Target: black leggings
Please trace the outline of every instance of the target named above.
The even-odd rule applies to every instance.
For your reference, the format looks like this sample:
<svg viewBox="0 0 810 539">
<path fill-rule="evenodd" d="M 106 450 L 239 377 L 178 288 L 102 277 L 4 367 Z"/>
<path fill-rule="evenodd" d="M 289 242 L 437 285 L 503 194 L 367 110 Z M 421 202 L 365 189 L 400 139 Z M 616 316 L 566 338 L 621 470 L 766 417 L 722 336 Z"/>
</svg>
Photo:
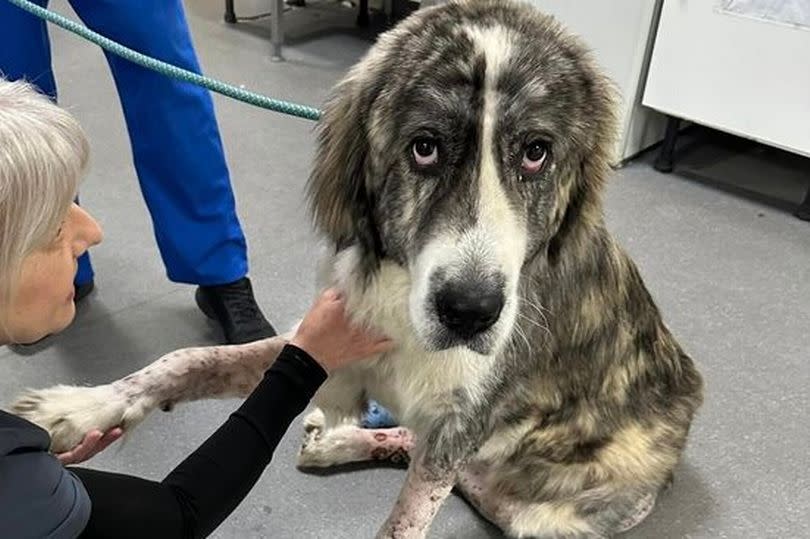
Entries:
<svg viewBox="0 0 810 539">
<path fill-rule="evenodd" d="M 160 483 L 130 476 L 81 468 L 70 468 L 84 484 L 92 503 L 90 520 L 81 537 L 89 538 L 198 538 L 210 535 L 238 505 L 254 485 L 271 459 L 274 450 L 294 418 L 301 413 L 326 376 L 322 368 L 302 350 L 288 345 L 267 372 L 262 382 L 238 410 L 207 440 Z"/>
</svg>

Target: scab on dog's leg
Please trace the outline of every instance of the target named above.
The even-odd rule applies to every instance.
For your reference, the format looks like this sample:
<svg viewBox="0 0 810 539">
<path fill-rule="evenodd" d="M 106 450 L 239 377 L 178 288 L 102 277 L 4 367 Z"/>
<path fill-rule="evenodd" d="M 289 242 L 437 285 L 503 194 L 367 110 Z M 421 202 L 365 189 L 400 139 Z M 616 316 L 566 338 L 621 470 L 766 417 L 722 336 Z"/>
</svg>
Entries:
<svg viewBox="0 0 810 539">
<path fill-rule="evenodd" d="M 379 429 L 360 429 L 366 432 L 365 439 L 367 448 L 366 452 L 369 456 L 370 460 L 381 461 L 389 461 L 394 463 L 409 462 L 411 454 L 415 446 L 416 438 L 414 434 L 409 430 L 400 426 L 399 428 Z"/>
<path fill-rule="evenodd" d="M 377 535 L 377 539 L 420 539 L 425 537 L 428 529 L 444 501 L 449 495 L 455 483 L 456 475 L 454 471 L 429 467 L 425 463 L 424 457 L 413 460 L 408 470 L 405 482 L 393 510 Z"/>
</svg>

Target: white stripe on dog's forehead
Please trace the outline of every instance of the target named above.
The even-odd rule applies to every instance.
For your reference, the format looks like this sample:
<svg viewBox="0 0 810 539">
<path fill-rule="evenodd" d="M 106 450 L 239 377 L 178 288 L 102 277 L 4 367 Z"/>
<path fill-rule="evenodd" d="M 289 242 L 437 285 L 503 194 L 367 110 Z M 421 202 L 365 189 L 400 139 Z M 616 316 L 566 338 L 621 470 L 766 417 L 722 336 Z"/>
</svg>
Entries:
<svg viewBox="0 0 810 539">
<path fill-rule="evenodd" d="M 504 71 L 512 54 L 513 49 L 510 31 L 505 27 L 496 25 L 487 27 L 473 26 L 465 28 L 465 32 L 473 43 L 477 53 L 483 55 L 486 61 L 486 82 L 488 86 L 494 87 L 500 74 Z"/>
<path fill-rule="evenodd" d="M 487 27 L 470 27 L 465 30 L 473 42 L 477 54 L 483 55 L 485 62 L 485 72 L 480 146 L 481 156 L 479 175 L 479 219 L 494 224 L 510 216 L 504 215 L 510 209 L 500 182 L 500 172 L 495 153 L 496 143 L 495 138 L 499 108 L 500 93 L 497 88 L 499 76 L 505 70 L 512 55 L 512 43 L 507 29 L 500 26 L 489 26 Z"/>
<path fill-rule="evenodd" d="M 480 153 L 480 163 L 478 173 L 478 211 L 476 233 L 491 237 L 485 244 L 491 244 L 496 251 L 501 251 L 494 256 L 500 261 L 501 270 L 510 275 L 518 271 L 522 254 L 525 249 L 525 232 L 521 226 L 502 183 L 502 164 L 498 162 L 497 126 L 501 109 L 500 102 L 502 95 L 497 86 L 502 73 L 506 70 L 513 56 L 513 43 L 508 29 L 498 26 L 471 27 L 467 31 L 474 44 L 477 54 L 483 55 L 485 62 L 485 70 L 483 100 L 483 108 L 481 112 Z"/>
</svg>

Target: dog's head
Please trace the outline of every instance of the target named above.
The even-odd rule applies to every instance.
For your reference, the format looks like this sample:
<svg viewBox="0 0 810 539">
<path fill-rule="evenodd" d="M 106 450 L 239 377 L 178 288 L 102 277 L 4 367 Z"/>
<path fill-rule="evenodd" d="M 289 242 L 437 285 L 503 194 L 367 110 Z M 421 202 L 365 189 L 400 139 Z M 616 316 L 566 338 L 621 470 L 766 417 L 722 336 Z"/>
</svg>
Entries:
<svg viewBox="0 0 810 539">
<path fill-rule="evenodd" d="M 469 0 L 420 11 L 385 35 L 336 88 L 320 123 L 319 146 L 309 187 L 315 224 L 338 246 L 358 245 L 363 257 L 363 271 L 372 276 L 382 258 L 396 262 L 411 273 L 410 319 L 427 349 L 438 350 L 460 345 L 488 355 L 502 345 L 514 326 L 520 302 L 518 291 L 523 268 L 542 257 L 553 258 L 565 236 L 571 236 L 572 220 L 600 222 L 599 188 L 608 171 L 614 144 L 614 121 L 611 84 L 599 73 L 583 46 L 550 18 L 525 5 L 501 0 Z"/>
</svg>

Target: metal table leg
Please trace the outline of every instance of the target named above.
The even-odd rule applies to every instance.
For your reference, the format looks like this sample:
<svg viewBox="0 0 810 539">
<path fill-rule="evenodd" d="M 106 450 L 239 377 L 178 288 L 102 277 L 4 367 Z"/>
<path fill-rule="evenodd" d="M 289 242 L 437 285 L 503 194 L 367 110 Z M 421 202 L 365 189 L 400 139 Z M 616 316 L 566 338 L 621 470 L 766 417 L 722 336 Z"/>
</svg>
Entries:
<svg viewBox="0 0 810 539">
<path fill-rule="evenodd" d="M 357 19 L 356 22 L 357 26 L 363 27 L 367 27 L 370 23 L 369 6 L 368 0 L 360 0 L 359 2 Z"/>
<path fill-rule="evenodd" d="M 282 19 L 284 10 L 284 0 L 271 0 L 271 25 L 272 61 L 283 61 L 282 50 L 284 39 Z"/>
<path fill-rule="evenodd" d="M 669 116 L 666 128 L 665 137 L 661 147 L 660 153 L 654 163 L 655 170 L 665 173 L 669 173 L 673 171 L 674 165 L 673 157 L 678 134 L 678 130 L 680 125 L 680 119 Z"/>
<path fill-rule="evenodd" d="M 237 20 L 234 9 L 234 0 L 225 0 L 225 9 L 224 18 L 225 22 L 231 24 L 236 24 Z"/>
<path fill-rule="evenodd" d="M 810 221 L 810 188 L 808 188 L 808 191 L 803 202 L 800 204 L 795 213 L 796 217 L 802 220 Z"/>
<path fill-rule="evenodd" d="M 384 0 L 383 6 L 387 24 L 391 25 L 393 22 L 393 12 L 394 8 L 393 4 L 393 0 Z"/>
</svg>

